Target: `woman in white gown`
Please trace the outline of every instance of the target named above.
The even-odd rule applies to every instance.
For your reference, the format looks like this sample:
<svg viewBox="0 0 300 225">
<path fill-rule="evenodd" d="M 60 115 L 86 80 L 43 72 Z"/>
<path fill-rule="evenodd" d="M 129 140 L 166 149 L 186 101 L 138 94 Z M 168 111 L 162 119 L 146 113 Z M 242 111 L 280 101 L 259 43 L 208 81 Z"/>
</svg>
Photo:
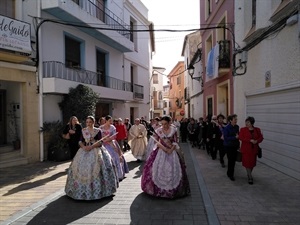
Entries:
<svg viewBox="0 0 300 225">
<path fill-rule="evenodd" d="M 116 191 L 118 186 L 118 181 L 115 167 L 112 159 L 106 148 L 102 146 L 101 139 L 101 134 L 100 129 L 94 127 L 95 120 L 93 116 L 88 116 L 86 120 L 86 128 L 82 129 L 82 135 L 80 143 L 79 141 L 80 148 L 74 158 L 69 168 L 65 190 L 66 194 L 70 197 L 77 200 L 94 200 L 113 195 Z"/>
</svg>

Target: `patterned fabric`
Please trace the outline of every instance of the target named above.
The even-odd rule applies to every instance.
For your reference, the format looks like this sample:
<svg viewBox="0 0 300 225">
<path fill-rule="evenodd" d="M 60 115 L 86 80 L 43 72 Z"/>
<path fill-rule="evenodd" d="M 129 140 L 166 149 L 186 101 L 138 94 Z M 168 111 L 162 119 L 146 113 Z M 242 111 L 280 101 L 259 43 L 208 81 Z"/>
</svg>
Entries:
<svg viewBox="0 0 300 225">
<path fill-rule="evenodd" d="M 181 159 L 176 151 L 174 151 L 170 154 L 165 153 L 164 151 L 157 147 L 150 155 L 144 166 L 142 177 L 141 186 L 143 191 L 150 195 L 157 196 L 155 197 L 172 198 L 181 197 L 186 195 L 190 193 L 189 183 L 187 177 L 184 161 Z M 170 127 L 171 131 L 168 135 L 163 134 L 162 128 L 158 128 L 156 132 L 157 132 L 158 136 L 165 141 L 169 141 L 173 144 L 175 139 L 176 141 L 177 136 L 175 127 Z"/>
<path fill-rule="evenodd" d="M 125 175 L 125 173 L 128 173 L 129 171 L 128 165 L 124 157 L 122 156 L 120 159 L 121 151 L 120 147 L 116 140 L 113 140 L 109 142 L 103 142 L 103 146 L 106 148 L 113 160 L 115 167 L 116 165 L 117 170 L 117 174 L 118 180 L 120 180 L 124 179 Z M 107 136 L 108 135 L 110 136 L 116 133 L 116 130 L 114 126 L 112 124 L 109 129 L 105 129 L 104 126 L 101 126 L 100 128 L 102 136 L 103 137 Z"/>
<path fill-rule="evenodd" d="M 91 200 L 100 199 L 104 197 L 110 196 L 115 193 L 118 186 L 118 181 L 116 173 L 116 169 L 114 165 L 111 157 L 108 152 L 103 146 L 99 148 L 95 148 L 90 151 L 86 151 L 80 147 L 70 166 L 68 172 L 67 183 L 66 181 L 65 191 L 68 196 L 74 199 L 81 200 Z M 85 128 L 82 132 L 86 143 L 87 144 L 91 144 L 95 142 L 95 138 L 98 134 L 99 130 L 95 128 L 92 134 L 88 133 Z"/>
</svg>

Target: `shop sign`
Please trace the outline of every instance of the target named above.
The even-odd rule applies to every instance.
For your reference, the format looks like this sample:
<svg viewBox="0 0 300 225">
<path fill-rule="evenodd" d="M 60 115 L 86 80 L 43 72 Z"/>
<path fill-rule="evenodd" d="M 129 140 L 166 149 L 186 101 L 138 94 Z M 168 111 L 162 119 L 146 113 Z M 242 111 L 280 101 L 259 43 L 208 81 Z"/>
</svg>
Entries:
<svg viewBox="0 0 300 225">
<path fill-rule="evenodd" d="M 19 52 L 27 53 L 31 53 L 32 49 L 31 48 L 30 35 L 31 37 L 30 24 L 17 20 L 7 17 L 0 15 L 0 49 L 4 49 Z"/>
</svg>

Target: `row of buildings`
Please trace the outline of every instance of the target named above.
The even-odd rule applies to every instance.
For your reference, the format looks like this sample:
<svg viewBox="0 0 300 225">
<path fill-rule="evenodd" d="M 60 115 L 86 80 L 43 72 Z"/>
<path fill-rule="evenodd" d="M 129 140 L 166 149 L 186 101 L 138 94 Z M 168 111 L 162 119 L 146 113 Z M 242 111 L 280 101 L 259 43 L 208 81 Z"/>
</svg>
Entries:
<svg viewBox="0 0 300 225">
<path fill-rule="evenodd" d="M 261 145 L 264 152 L 262 162 L 300 180 L 300 35 L 299 0 L 274 0 L 270 1 L 246 0 L 200 0 L 200 29 L 187 35 L 182 46 L 183 61 L 177 63 L 168 75 L 169 85 L 161 85 L 165 68 L 152 66 L 152 56 L 155 51 L 154 26 L 148 19 L 148 10 L 140 0 L 26 0 L 1 0 L 0 8 L 0 167 L 45 160 L 43 136 L 39 129 L 46 122 L 61 120 L 62 114 L 58 105 L 70 89 L 80 84 L 87 85 L 100 95 L 95 115 L 98 117 L 109 114 L 115 117 L 129 117 L 132 122 L 136 116 L 148 118 L 167 114 L 179 120 L 184 117 L 198 118 L 221 113 L 226 116 L 235 112 L 239 117 L 239 125 L 243 127 L 243 122 L 246 116 L 254 116 L 256 120 L 255 124 L 263 130 L 265 140 Z"/>
<path fill-rule="evenodd" d="M 45 122 L 62 121 L 62 113 L 58 105 L 62 100 L 64 95 L 68 94 L 70 89 L 82 84 L 91 88 L 100 95 L 95 114 L 98 118 L 109 114 L 115 117 L 129 117 L 132 121 L 137 117 L 143 116 L 147 118 L 149 113 L 149 81 L 152 68 L 151 61 L 155 46 L 154 41 L 153 24 L 148 20 L 148 10 L 140 0 L 113 0 L 109 1 L 103 0 L 0 0 L 0 167 L 10 166 L 38 161 L 43 161 L 45 157 L 43 133 L 39 131 Z"/>
<path fill-rule="evenodd" d="M 200 2 L 200 29 L 187 35 L 184 40 L 182 51 L 184 62 L 178 62 L 168 75 L 169 81 L 168 87 L 162 85 L 157 92 L 166 90 L 169 97 L 165 102 L 168 107 L 160 109 L 178 120 L 191 117 L 197 119 L 211 115 L 224 114 L 222 115 L 238 114 L 239 126 L 244 126 L 244 121 L 247 116 L 252 116 L 256 119 L 255 126 L 262 128 L 264 139 L 262 144 L 263 154 L 262 162 L 300 180 L 300 12 L 300 2 L 296 0 L 274 0 L 270 1 L 246 0 L 206 0 Z M 158 105 L 153 102 L 151 111 L 159 111 Z"/>
</svg>

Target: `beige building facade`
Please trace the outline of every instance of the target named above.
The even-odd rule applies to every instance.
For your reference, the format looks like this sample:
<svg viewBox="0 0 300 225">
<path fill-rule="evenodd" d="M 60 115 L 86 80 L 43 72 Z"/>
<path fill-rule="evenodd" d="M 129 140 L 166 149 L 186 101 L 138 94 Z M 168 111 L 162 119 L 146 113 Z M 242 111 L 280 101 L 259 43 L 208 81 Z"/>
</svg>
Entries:
<svg viewBox="0 0 300 225">
<path fill-rule="evenodd" d="M 0 19 L 2 24 L 0 44 L 0 135 L 0 168 L 19 165 L 39 160 L 39 124 L 38 101 L 36 67 L 34 65 L 31 55 L 31 47 L 30 24 L 16 19 L 20 17 L 14 4 L 5 4 L 9 1 L 1 1 L 0 7 L 1 11 Z M 17 28 L 19 32 L 14 32 Z"/>
</svg>

